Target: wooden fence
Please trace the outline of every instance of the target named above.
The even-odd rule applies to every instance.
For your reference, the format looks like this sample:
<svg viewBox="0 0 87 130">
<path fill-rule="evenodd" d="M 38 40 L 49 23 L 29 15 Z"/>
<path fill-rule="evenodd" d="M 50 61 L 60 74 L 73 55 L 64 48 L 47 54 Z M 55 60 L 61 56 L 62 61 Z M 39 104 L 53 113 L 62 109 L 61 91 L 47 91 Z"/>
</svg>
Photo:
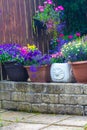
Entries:
<svg viewBox="0 0 87 130">
<path fill-rule="evenodd" d="M 43 53 L 48 52 L 49 52 L 49 40 L 46 39 L 49 39 L 48 36 L 45 35 L 45 38 L 42 33 L 42 37 L 33 36 L 32 21 L 32 17 L 34 14 L 37 8 L 37 7 L 41 2 L 41 0 L 0 0 L 0 44 L 3 43 L 15 43 L 13 42 L 19 43 L 23 45 L 26 45 L 28 43 L 32 43 L 36 44 L 39 49 L 42 50 Z"/>
</svg>

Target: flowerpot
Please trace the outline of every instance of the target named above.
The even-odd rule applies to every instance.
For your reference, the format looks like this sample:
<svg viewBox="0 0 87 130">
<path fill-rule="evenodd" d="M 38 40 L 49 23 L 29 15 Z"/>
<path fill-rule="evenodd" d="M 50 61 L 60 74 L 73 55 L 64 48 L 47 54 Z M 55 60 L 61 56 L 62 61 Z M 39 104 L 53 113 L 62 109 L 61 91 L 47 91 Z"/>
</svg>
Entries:
<svg viewBox="0 0 87 130">
<path fill-rule="evenodd" d="M 6 72 L 8 76 L 9 80 L 14 81 L 27 81 L 28 79 L 28 74 L 25 68 L 20 64 L 16 62 L 5 62 L 4 65 Z"/>
<path fill-rule="evenodd" d="M 50 77 L 50 66 L 48 65 L 44 65 L 39 67 L 35 66 L 25 66 L 25 67 L 27 71 L 31 82 L 50 82 L 51 78 Z"/>
<path fill-rule="evenodd" d="M 7 74 L 6 70 L 4 66 L 4 63 L 2 63 L 1 66 L 1 80 L 7 80 Z"/>
<path fill-rule="evenodd" d="M 81 61 L 79 62 L 71 62 L 72 68 L 75 78 L 78 83 L 87 83 L 87 61 Z"/>
<path fill-rule="evenodd" d="M 71 65 L 67 63 L 53 63 L 51 66 L 50 72 L 52 81 L 55 82 L 75 82 L 74 77 L 72 71 Z"/>
<path fill-rule="evenodd" d="M 2 67 L 0 62 L 0 81 L 2 78 Z"/>
</svg>

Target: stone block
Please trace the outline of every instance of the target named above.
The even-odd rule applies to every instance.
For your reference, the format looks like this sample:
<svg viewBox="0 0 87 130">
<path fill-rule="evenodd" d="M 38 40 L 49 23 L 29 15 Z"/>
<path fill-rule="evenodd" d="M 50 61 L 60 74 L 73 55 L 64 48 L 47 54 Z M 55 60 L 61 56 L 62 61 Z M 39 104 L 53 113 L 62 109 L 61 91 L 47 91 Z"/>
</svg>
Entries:
<svg viewBox="0 0 87 130">
<path fill-rule="evenodd" d="M 17 110 L 22 111 L 31 112 L 31 104 L 26 102 L 18 102 L 18 105 Z"/>
<path fill-rule="evenodd" d="M 28 102 L 33 103 L 34 101 L 34 94 L 33 93 L 29 93 L 27 92 L 25 96 L 25 100 Z"/>
<path fill-rule="evenodd" d="M 60 94 L 59 99 L 59 103 L 62 104 L 77 104 L 77 100 L 75 99 L 77 98 L 76 95 L 63 94 Z"/>
<path fill-rule="evenodd" d="M 65 94 L 77 94 L 78 95 L 79 94 L 83 94 L 83 89 L 82 85 L 80 85 L 76 83 L 73 84 L 73 86 L 70 82 L 69 84 L 66 85 L 65 83 Z"/>
<path fill-rule="evenodd" d="M 43 103 L 39 104 L 32 104 L 32 112 L 36 112 L 47 113 L 48 112 L 47 108 L 47 104 Z"/>
<path fill-rule="evenodd" d="M 78 105 L 65 105 L 65 113 L 68 114 L 81 115 L 83 115 L 84 114 L 83 107 L 84 106 Z"/>
<path fill-rule="evenodd" d="M 61 114 L 65 114 L 65 105 L 61 104 L 49 104 L 48 107 L 48 113 Z"/>
<path fill-rule="evenodd" d="M 63 84 L 59 83 L 52 83 L 48 85 L 47 88 L 47 93 L 50 94 L 60 94 L 65 93 L 65 84 L 61 83 Z"/>
<path fill-rule="evenodd" d="M 45 103 L 53 103 L 51 104 L 55 103 L 58 103 L 59 99 L 57 98 L 60 97 L 56 94 L 42 94 L 42 102 Z"/>
<path fill-rule="evenodd" d="M 25 101 L 26 97 L 26 94 L 23 92 L 13 92 L 11 98 L 11 100 L 16 101 Z"/>
<path fill-rule="evenodd" d="M 44 84 L 40 83 L 36 83 L 31 85 L 31 89 L 30 92 L 33 93 L 46 93 L 47 89 L 47 86 Z"/>
<path fill-rule="evenodd" d="M 28 82 L 16 82 L 14 85 L 16 93 L 17 92 L 30 92 L 30 89 L 32 85 L 27 83 Z"/>
<path fill-rule="evenodd" d="M 73 104 L 78 105 L 76 104 L 80 105 L 78 104 L 82 105 L 86 105 L 87 104 L 87 100 L 85 99 L 87 99 L 87 95 L 76 95 L 70 94 L 72 95 L 66 94 L 60 94 L 59 99 L 59 103 L 64 104 Z"/>
<path fill-rule="evenodd" d="M 41 103 L 42 102 L 41 95 L 42 94 L 36 93 L 26 93 L 26 95 L 25 100 L 31 103 Z"/>
<path fill-rule="evenodd" d="M 9 81 L 11 82 L 7 81 L 1 81 L 0 84 L 0 90 L 3 91 L 14 91 L 15 90 L 14 86 L 14 82 Z"/>
<path fill-rule="evenodd" d="M 85 83 L 83 86 L 82 84 L 83 90 L 83 94 L 86 94 L 87 96 L 87 85 Z"/>
<path fill-rule="evenodd" d="M 0 102 L 0 110 L 2 106 L 1 104 L 1 100 Z"/>
<path fill-rule="evenodd" d="M 84 107 L 84 115 L 86 115 L 87 117 L 87 105 L 85 106 Z"/>
<path fill-rule="evenodd" d="M 75 105 L 71 105 L 57 104 L 49 104 L 48 107 L 48 113 L 61 114 L 73 114 L 76 115 L 74 114 L 83 115 L 83 106 Z"/>
<path fill-rule="evenodd" d="M 10 92 L 6 91 L 0 91 L 0 100 L 10 100 Z"/>
<path fill-rule="evenodd" d="M 34 102 L 35 103 L 41 103 L 42 102 L 41 95 L 42 94 L 34 94 L 34 100 L 33 98 Z"/>
<path fill-rule="evenodd" d="M 4 101 L 6 100 L 2 101 L 2 109 L 15 110 L 17 110 L 18 104 L 18 102 L 8 101 Z"/>
<path fill-rule="evenodd" d="M 87 105 L 87 95 L 78 95 L 77 98 L 78 103 L 77 104 L 83 105 Z"/>
</svg>

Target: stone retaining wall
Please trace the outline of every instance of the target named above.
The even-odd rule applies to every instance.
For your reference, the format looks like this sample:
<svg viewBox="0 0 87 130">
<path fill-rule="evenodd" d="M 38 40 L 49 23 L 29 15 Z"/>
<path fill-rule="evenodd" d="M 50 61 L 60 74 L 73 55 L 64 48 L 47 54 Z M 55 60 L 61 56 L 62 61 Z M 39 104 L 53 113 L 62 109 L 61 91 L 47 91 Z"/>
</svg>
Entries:
<svg viewBox="0 0 87 130">
<path fill-rule="evenodd" d="M 30 112 L 35 112 L 50 113 L 67 114 L 85 115 L 87 115 L 87 84 L 67 83 L 36 83 L 20 82 L 22 83 L 14 82 L 2 82 L 1 80 L 0 85 L 0 107 L 4 109 L 17 110 L 25 111 Z"/>
</svg>

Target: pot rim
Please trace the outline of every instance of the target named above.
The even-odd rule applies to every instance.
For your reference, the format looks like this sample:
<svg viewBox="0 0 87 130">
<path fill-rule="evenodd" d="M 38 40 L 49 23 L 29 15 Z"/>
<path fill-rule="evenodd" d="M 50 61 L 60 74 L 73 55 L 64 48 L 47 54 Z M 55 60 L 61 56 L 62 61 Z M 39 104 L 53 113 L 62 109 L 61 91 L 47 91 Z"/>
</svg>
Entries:
<svg viewBox="0 0 87 130">
<path fill-rule="evenodd" d="M 86 61 L 79 61 L 71 62 L 67 62 L 70 64 L 86 64 L 87 63 L 87 59 Z"/>
</svg>

